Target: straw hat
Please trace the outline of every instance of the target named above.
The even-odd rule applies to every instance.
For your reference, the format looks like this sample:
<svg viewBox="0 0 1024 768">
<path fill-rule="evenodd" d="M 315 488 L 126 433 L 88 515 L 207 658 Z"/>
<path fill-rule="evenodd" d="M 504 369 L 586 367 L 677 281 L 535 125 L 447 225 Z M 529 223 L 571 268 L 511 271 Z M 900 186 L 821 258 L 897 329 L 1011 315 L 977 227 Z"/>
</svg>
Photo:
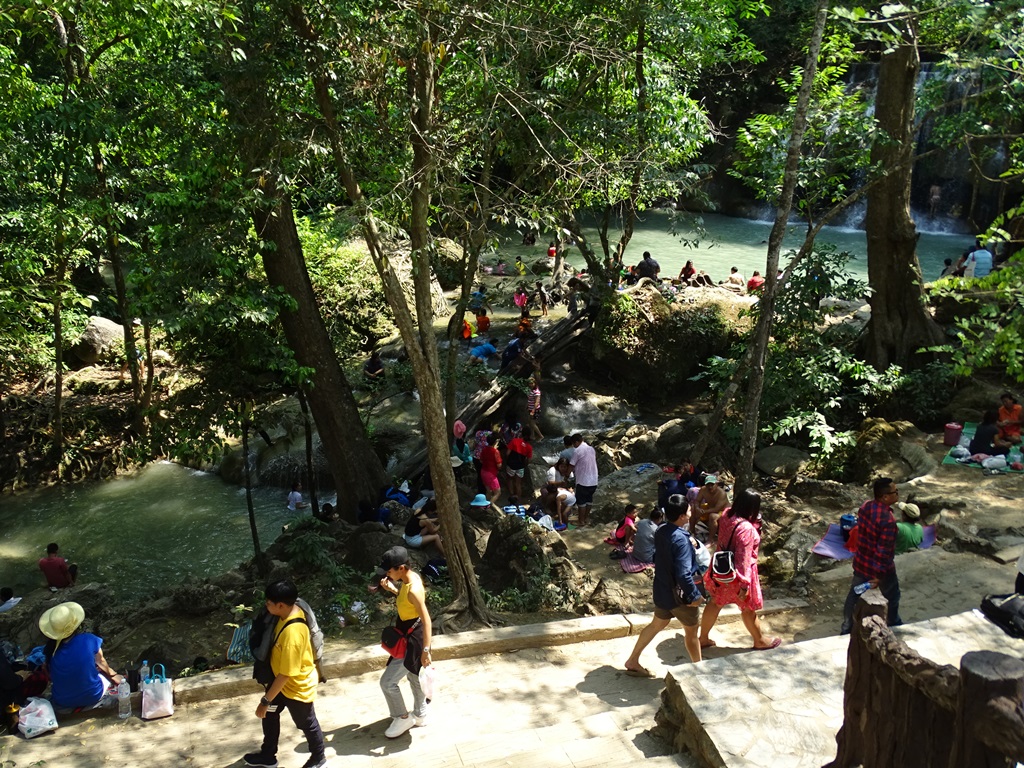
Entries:
<svg viewBox="0 0 1024 768">
<path fill-rule="evenodd" d="M 85 618 L 84 608 L 76 602 L 66 602 L 49 609 L 40 617 L 38 624 L 41 631 L 46 637 L 56 640 L 58 644 L 72 635 Z"/>
</svg>

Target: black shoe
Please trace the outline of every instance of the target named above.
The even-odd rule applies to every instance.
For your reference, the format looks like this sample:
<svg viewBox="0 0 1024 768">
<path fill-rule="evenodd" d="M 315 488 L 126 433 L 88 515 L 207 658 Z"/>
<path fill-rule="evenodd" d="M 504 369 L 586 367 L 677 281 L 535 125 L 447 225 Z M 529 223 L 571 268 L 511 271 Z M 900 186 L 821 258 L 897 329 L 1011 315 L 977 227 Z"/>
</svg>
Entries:
<svg viewBox="0 0 1024 768">
<path fill-rule="evenodd" d="M 326 768 L 327 764 L 326 756 L 321 756 L 323 757 L 317 758 L 311 757 L 303 766 L 302 768 Z"/>
<path fill-rule="evenodd" d="M 278 763 L 275 756 L 268 756 L 261 752 L 249 753 L 243 756 L 243 762 L 248 766 L 252 766 L 258 768 L 278 768 Z"/>
</svg>

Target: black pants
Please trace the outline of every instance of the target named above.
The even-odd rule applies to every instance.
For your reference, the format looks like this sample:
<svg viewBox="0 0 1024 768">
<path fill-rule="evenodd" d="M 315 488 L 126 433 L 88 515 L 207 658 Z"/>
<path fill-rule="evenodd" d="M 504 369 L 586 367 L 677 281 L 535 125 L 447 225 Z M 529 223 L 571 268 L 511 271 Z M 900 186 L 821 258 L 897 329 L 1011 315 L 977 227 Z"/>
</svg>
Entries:
<svg viewBox="0 0 1024 768">
<path fill-rule="evenodd" d="M 316 716 L 313 702 L 301 702 L 287 698 L 281 693 L 270 703 L 278 708 L 274 712 L 268 711 L 262 721 L 264 740 L 260 751 L 267 756 L 276 757 L 280 733 L 280 718 L 282 709 L 288 710 L 297 728 L 302 731 L 307 741 L 311 757 L 319 759 L 323 757 L 325 752 L 324 737 Z"/>
<path fill-rule="evenodd" d="M 1015 583 L 1015 592 L 1020 594 L 1024 594 L 1024 573 L 1018 572 Z"/>
</svg>

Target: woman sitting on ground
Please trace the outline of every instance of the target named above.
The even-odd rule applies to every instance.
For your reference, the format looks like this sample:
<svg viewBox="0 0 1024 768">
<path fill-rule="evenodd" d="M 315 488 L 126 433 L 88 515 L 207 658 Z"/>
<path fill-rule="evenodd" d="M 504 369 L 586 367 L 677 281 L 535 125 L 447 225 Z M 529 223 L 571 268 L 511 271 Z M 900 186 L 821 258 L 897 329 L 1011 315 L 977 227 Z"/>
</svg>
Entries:
<svg viewBox="0 0 1024 768">
<path fill-rule="evenodd" d="M 738 495 L 734 505 L 723 515 L 718 528 L 718 551 L 733 551 L 736 575 L 734 580 L 721 584 L 713 577 L 713 569 L 708 570 L 704 578 L 704 585 L 708 592 L 709 599 L 705 607 L 701 623 L 700 642 L 702 649 L 717 645 L 709 636 L 723 606 L 735 603 L 740 608 L 742 621 L 752 637 L 754 650 L 765 650 L 774 648 L 781 644 L 781 638 L 769 638 L 764 635 L 756 612 L 764 606 L 758 573 L 758 559 L 760 540 L 760 513 L 761 495 L 749 488 Z"/>
<path fill-rule="evenodd" d="M 77 602 L 65 602 L 47 610 L 38 620 L 40 631 L 49 639 L 43 650 L 52 685 L 51 701 L 55 709 L 67 711 L 87 709 L 104 706 L 112 706 L 116 700 L 116 686 L 124 679 L 107 664 L 101 649 L 103 640 L 95 635 L 81 631 L 81 625 L 85 617 L 84 609 Z"/>
<path fill-rule="evenodd" d="M 638 507 L 634 504 L 627 504 L 624 510 L 624 516 L 620 521 L 612 537 L 616 543 L 616 546 L 626 549 L 632 545 L 637 529 L 636 521 L 638 514 Z"/>
<path fill-rule="evenodd" d="M 443 557 L 444 551 L 436 516 L 437 512 L 436 499 L 429 499 L 420 510 L 414 511 L 406 525 L 404 535 L 405 543 L 410 547 L 420 549 L 429 545 L 434 544 Z"/>
<path fill-rule="evenodd" d="M 1001 404 L 998 413 L 999 438 L 1006 443 L 1017 445 L 1021 443 L 1022 409 L 1015 397 L 1009 392 L 1005 392 L 1000 396 Z"/>
<path fill-rule="evenodd" d="M 695 277 L 697 273 L 692 260 L 688 260 L 679 273 L 678 279 L 682 284 L 686 285 L 690 284 L 691 280 Z"/>
<path fill-rule="evenodd" d="M 1007 455 L 1012 444 L 999 436 L 1000 429 L 998 425 L 998 413 L 995 409 L 984 412 L 982 423 L 977 427 L 974 437 L 971 441 L 968 449 L 972 456 L 977 454 L 990 455 Z"/>
</svg>

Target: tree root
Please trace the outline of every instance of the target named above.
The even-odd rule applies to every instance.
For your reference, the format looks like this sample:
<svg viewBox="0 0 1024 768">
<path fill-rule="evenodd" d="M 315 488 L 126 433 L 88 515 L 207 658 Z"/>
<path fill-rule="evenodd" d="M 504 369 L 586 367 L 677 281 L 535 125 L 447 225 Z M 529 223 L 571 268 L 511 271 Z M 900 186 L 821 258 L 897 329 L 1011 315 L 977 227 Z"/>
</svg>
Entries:
<svg viewBox="0 0 1024 768">
<path fill-rule="evenodd" d="M 501 626 L 505 624 L 499 615 L 482 605 L 471 605 L 467 596 L 454 601 L 443 609 L 435 619 L 438 634 L 449 632 L 457 633 L 476 627 L 488 627 Z"/>
</svg>

